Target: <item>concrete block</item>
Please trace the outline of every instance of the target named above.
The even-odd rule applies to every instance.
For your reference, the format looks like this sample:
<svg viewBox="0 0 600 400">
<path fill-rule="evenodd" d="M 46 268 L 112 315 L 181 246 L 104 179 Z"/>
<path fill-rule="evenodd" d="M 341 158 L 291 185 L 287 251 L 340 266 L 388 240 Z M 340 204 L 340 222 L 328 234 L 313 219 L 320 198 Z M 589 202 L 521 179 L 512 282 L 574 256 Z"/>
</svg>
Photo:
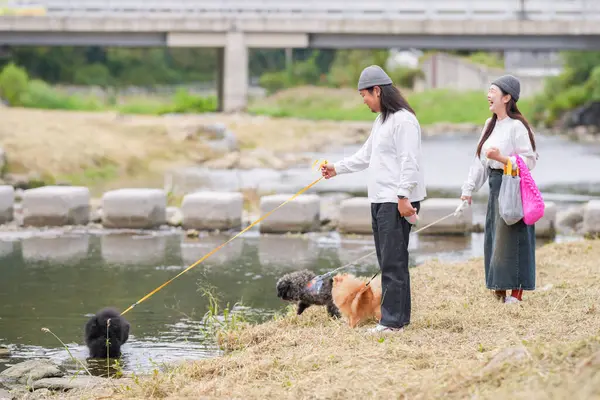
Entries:
<svg viewBox="0 0 600 400">
<path fill-rule="evenodd" d="M 120 189 L 107 192 L 102 196 L 103 226 L 107 228 L 134 229 L 150 229 L 155 228 L 166 223 L 166 211 L 167 197 L 165 191 L 160 189 L 131 188 L 127 189 Z"/>
<path fill-rule="evenodd" d="M 90 204 L 90 193 L 87 187 L 61 186 L 45 186 L 24 191 L 23 196 L 23 224 L 27 226 L 53 226 L 76 225 L 85 225 L 89 222 Z"/>
<path fill-rule="evenodd" d="M 196 192 L 185 196 L 182 202 L 183 224 L 184 229 L 211 230 L 218 230 L 239 229 L 242 223 L 243 197 L 241 193 L 235 192 Z"/>
<path fill-rule="evenodd" d="M 316 195 L 300 195 L 293 200 L 271 214 L 260 223 L 260 232 L 265 233 L 307 232 L 319 230 L 320 224 L 320 198 Z M 292 194 L 281 194 L 261 197 L 260 204 L 261 215 L 268 213 L 292 196 Z"/>
<path fill-rule="evenodd" d="M 430 224 L 454 212 L 461 203 L 461 199 L 431 198 L 422 202 L 419 214 L 419 221 L 414 230 L 417 230 Z M 473 226 L 473 218 L 472 207 L 467 207 L 457 216 L 452 216 L 420 232 L 421 235 L 443 235 L 441 234 L 456 235 L 470 233 Z"/>
<path fill-rule="evenodd" d="M 544 215 L 535 225 L 535 232 L 537 237 L 546 238 L 552 238 L 556 236 L 556 232 L 557 208 L 555 202 L 545 202 L 545 208 Z"/>
<path fill-rule="evenodd" d="M 565 230 L 576 230 L 583 222 L 583 220 L 585 205 L 576 205 L 563 210 L 557 211 L 556 222 L 556 227 L 558 231 Z"/>
<path fill-rule="evenodd" d="M 2 185 L 0 188 L 0 224 L 4 224 L 13 220 L 13 213 L 15 196 L 15 192 L 13 187 L 9 185 Z"/>
<path fill-rule="evenodd" d="M 590 200 L 586 205 L 584 209 L 583 228 L 584 233 L 589 234 L 600 234 L 600 200 Z"/>
<path fill-rule="evenodd" d="M 182 225 L 183 219 L 183 215 L 181 209 L 177 207 L 167 207 L 166 212 L 167 224 L 171 226 L 177 227 Z"/>
<path fill-rule="evenodd" d="M 338 225 L 338 229 L 340 233 L 352 234 L 372 234 L 371 203 L 367 197 L 355 197 L 342 201 L 340 205 L 340 209 Z"/>
<path fill-rule="evenodd" d="M 341 203 L 345 200 L 350 199 L 352 196 L 346 193 L 331 193 L 329 194 L 323 194 L 320 196 L 321 202 L 320 209 L 320 213 L 321 223 L 325 223 L 336 227 L 339 223 Z"/>
</svg>

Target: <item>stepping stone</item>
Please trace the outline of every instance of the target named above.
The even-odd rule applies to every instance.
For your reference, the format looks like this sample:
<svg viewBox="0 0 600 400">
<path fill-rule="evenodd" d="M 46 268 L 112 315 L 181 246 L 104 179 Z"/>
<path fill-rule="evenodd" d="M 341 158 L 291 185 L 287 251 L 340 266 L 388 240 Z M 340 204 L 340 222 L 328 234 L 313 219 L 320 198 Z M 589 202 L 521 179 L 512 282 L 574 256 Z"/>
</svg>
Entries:
<svg viewBox="0 0 600 400">
<path fill-rule="evenodd" d="M 242 226 L 243 197 L 241 193 L 235 192 L 196 192 L 185 196 L 182 202 L 183 224 L 183 229 L 212 230 L 221 230 L 238 229 Z"/>
<path fill-rule="evenodd" d="M 13 187 L 9 185 L 2 185 L 0 188 L 0 224 L 4 224 L 13 220 L 14 203 L 15 197 L 15 192 Z"/>
<path fill-rule="evenodd" d="M 23 194 L 23 224 L 26 226 L 35 226 L 39 227 L 48 226 L 85 225 L 89 222 L 90 206 L 90 193 L 88 188 L 76 186 L 46 186 L 37 188 L 25 190 Z"/>
<path fill-rule="evenodd" d="M 160 226 L 166 224 L 166 217 L 167 197 L 165 191 L 160 189 L 132 188 L 120 189 L 107 192 L 103 195 L 102 200 L 103 219 L 102 223 L 105 228 L 126 229 L 152 229 Z"/>
<path fill-rule="evenodd" d="M 583 226 L 584 233 L 591 234 L 596 234 L 600 233 L 600 200 L 592 200 L 587 203 L 584 209 Z"/>
<path fill-rule="evenodd" d="M 454 212 L 462 202 L 459 198 L 455 199 L 441 198 L 430 198 L 422 202 L 419 214 L 419 221 L 414 230 L 424 227 Z M 424 235 L 432 235 L 437 234 L 442 235 L 446 234 L 451 235 L 458 235 L 470 233 L 473 228 L 473 218 L 472 207 L 467 207 L 457 216 L 452 216 L 418 233 Z"/>
<path fill-rule="evenodd" d="M 545 202 L 545 206 L 544 215 L 540 220 L 535 223 L 535 232 L 537 237 L 546 238 L 552 238 L 556 236 L 556 230 L 557 208 L 555 202 Z"/>
<path fill-rule="evenodd" d="M 300 195 L 294 199 L 275 211 L 262 221 L 260 223 L 260 232 L 265 233 L 302 233 L 319 230 L 320 224 L 320 198 L 316 195 Z M 273 210 L 289 198 L 294 194 L 279 194 L 261 197 L 260 204 L 261 216 Z"/>
<path fill-rule="evenodd" d="M 371 203 L 367 197 L 357 197 L 341 201 L 339 215 L 338 230 L 340 233 L 351 234 L 372 234 Z"/>
</svg>

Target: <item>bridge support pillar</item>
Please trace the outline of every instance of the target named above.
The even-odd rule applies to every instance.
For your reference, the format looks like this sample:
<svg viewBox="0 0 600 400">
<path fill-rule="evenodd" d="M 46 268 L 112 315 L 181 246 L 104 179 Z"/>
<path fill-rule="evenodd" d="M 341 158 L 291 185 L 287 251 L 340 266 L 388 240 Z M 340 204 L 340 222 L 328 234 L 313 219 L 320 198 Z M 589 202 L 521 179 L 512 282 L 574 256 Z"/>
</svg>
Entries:
<svg viewBox="0 0 600 400">
<path fill-rule="evenodd" d="M 244 110 L 247 104 L 248 86 L 248 48 L 246 42 L 244 32 L 232 31 L 226 34 L 224 47 L 219 49 L 218 53 L 219 57 L 218 95 L 219 103 L 219 110 L 225 112 L 234 112 Z"/>
</svg>

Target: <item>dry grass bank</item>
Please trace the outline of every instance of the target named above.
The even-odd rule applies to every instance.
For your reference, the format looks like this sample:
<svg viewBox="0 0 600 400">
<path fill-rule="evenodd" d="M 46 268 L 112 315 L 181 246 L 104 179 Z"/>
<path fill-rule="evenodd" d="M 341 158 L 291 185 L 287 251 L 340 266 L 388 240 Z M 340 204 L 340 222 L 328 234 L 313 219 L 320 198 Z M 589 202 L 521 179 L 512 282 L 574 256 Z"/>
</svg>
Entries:
<svg viewBox="0 0 600 400">
<path fill-rule="evenodd" d="M 113 397 L 119 399 L 184 398 L 247 399 L 282 398 L 296 399 L 399 398 L 419 399 L 432 398 L 590 399 L 600 397 L 600 323 L 598 303 L 600 299 L 600 240 L 548 245 L 538 252 L 537 291 L 526 294 L 523 305 L 498 304 L 484 288 L 482 260 L 453 264 L 430 262 L 412 271 L 413 305 L 412 323 L 407 330 L 394 336 L 381 337 L 366 335 L 364 327 L 352 331 L 342 322 L 329 320 L 324 309 L 310 309 L 300 317 L 289 315 L 265 324 L 231 332 L 222 342 L 231 352 L 222 358 L 186 363 L 167 372 L 141 379 L 139 383 Z"/>
<path fill-rule="evenodd" d="M 297 152 L 318 150 L 329 144 L 343 144 L 356 142 L 364 139 L 368 133 L 369 124 L 309 121 L 291 119 L 283 120 L 260 116 L 239 115 L 153 116 L 130 115 L 122 116 L 112 112 L 88 112 L 56 111 L 10 108 L 0 108 L 0 146 L 7 154 L 10 172 L 18 174 L 35 173 L 43 180 L 51 178 L 76 184 L 92 185 L 109 182 L 109 186 L 117 187 L 134 182 L 138 185 L 152 184 L 162 186 L 163 172 L 173 166 L 194 164 L 220 157 L 210 150 L 202 136 L 189 133 L 202 124 L 223 123 L 237 136 L 242 153 L 261 148 L 269 152 Z"/>
</svg>

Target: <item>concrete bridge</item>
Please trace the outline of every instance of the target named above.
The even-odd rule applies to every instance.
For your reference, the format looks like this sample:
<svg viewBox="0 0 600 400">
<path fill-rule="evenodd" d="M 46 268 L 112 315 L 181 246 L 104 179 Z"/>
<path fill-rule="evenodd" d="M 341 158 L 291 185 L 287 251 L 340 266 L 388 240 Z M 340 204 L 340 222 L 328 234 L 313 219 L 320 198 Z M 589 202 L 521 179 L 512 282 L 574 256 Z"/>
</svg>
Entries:
<svg viewBox="0 0 600 400">
<path fill-rule="evenodd" d="M 68 45 L 206 47 L 218 48 L 222 65 L 219 88 L 221 109 L 228 112 L 242 109 L 246 106 L 248 48 L 405 48 L 525 50 L 600 49 L 600 0 L 405 0 L 401 1 L 369 0 L 108 0 L 4 0 L 0 5 L 0 45 Z"/>
</svg>

